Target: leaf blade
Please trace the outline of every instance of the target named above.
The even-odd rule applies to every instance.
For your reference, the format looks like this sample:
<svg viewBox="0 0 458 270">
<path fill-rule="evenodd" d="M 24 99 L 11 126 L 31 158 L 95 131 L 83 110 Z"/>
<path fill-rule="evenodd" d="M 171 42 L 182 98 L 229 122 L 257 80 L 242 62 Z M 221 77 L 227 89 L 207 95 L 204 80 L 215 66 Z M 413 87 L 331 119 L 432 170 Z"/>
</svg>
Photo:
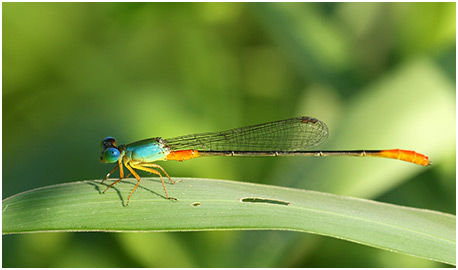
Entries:
<svg viewBox="0 0 458 270">
<path fill-rule="evenodd" d="M 40 188 L 18 194 L 3 200 L 3 234 L 35 232 L 89 231 L 125 232 L 228 230 L 243 230 L 247 229 L 266 230 L 271 229 L 299 231 L 329 236 L 367 245 L 451 264 L 455 264 L 455 233 L 456 217 L 445 213 L 399 206 L 367 200 L 311 191 L 241 182 L 206 179 L 194 179 L 186 178 L 174 185 L 166 184 L 170 195 L 178 198 L 178 202 L 165 199 L 160 181 L 155 178 L 144 178 L 132 197 L 128 207 L 124 207 L 127 196 L 136 183 L 135 178 L 118 183 L 104 194 L 100 194 L 108 184 L 97 181 L 85 181 L 62 184 Z"/>
</svg>

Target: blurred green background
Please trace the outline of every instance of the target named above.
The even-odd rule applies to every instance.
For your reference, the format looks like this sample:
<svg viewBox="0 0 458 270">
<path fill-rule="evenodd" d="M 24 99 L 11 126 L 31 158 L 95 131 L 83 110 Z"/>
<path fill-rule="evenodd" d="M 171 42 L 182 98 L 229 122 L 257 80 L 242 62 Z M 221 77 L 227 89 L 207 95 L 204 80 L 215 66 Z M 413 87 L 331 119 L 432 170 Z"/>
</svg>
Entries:
<svg viewBox="0 0 458 270">
<path fill-rule="evenodd" d="M 115 136 L 120 144 L 160 135 L 164 138 L 198 132 L 215 131 L 303 115 L 316 117 L 328 124 L 331 136 L 319 149 L 327 150 L 404 148 L 428 154 L 434 164 L 427 168 L 395 160 L 346 158 L 204 158 L 183 162 L 160 163 L 172 177 L 200 177 L 236 180 L 322 191 L 455 214 L 456 131 L 456 52 L 455 3 L 88 3 L 3 3 L 3 164 L 2 198 L 30 189 L 48 185 L 104 177 L 113 167 L 98 162 L 101 140 L 107 136 Z M 53 233 L 3 236 L 3 267 L 438 267 L 442 264 L 326 237 L 294 232 L 268 231 L 156 233 Z"/>
</svg>

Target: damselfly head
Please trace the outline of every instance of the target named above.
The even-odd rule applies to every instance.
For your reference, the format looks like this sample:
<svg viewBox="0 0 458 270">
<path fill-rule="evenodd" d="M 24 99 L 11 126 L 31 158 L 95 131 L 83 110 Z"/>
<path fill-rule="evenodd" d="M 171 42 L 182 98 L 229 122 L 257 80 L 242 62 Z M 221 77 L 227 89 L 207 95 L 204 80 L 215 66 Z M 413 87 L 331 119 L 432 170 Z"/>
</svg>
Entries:
<svg viewBox="0 0 458 270">
<path fill-rule="evenodd" d="M 106 137 L 101 143 L 102 150 L 101 154 L 100 159 L 101 162 L 110 163 L 117 162 L 120 156 L 120 152 L 116 146 L 116 142 L 115 138 L 111 137 Z"/>
<path fill-rule="evenodd" d="M 112 147 L 116 147 L 116 139 L 113 137 L 106 137 L 106 138 L 102 140 L 101 145 L 102 149 L 105 150 L 108 148 Z"/>
<path fill-rule="evenodd" d="M 120 151 L 116 148 L 109 148 L 101 152 L 100 161 L 106 163 L 112 163 L 117 162 L 120 156 Z"/>
</svg>

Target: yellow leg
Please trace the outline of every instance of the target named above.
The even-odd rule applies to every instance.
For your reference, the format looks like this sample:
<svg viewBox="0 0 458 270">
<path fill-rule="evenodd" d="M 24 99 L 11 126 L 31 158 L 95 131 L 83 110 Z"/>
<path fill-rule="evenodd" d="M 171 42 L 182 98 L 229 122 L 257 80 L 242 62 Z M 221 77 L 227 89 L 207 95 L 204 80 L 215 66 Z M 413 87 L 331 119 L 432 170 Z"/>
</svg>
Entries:
<svg viewBox="0 0 458 270">
<path fill-rule="evenodd" d="M 120 159 L 119 158 L 118 163 L 120 171 L 120 178 L 124 178 L 124 175 L 122 163 Z"/>
<path fill-rule="evenodd" d="M 102 193 L 104 193 L 111 187 L 122 180 L 124 178 L 121 178 L 119 179 L 108 186 Z"/>
<path fill-rule="evenodd" d="M 111 174 L 119 167 L 119 164 L 117 164 L 106 176 L 102 181 L 101 183 L 102 183 L 107 179 L 108 179 Z"/>
<path fill-rule="evenodd" d="M 128 206 L 130 198 L 140 183 L 141 179 L 139 175 L 135 172 L 133 168 L 135 168 L 135 167 L 131 165 L 130 167 L 126 161 L 124 164 L 128 170 L 132 173 L 137 180 L 137 183 L 131 192 L 127 199 L 126 206 Z"/>
<path fill-rule="evenodd" d="M 118 160 L 118 163 L 114 169 L 108 174 L 106 178 L 102 180 L 102 184 L 119 166 L 120 172 L 120 178 L 116 181 L 107 187 L 102 193 L 104 193 L 111 187 L 120 181 L 124 178 L 123 168 L 122 164 L 120 160 Z"/>
<path fill-rule="evenodd" d="M 148 167 L 157 168 L 161 170 L 168 178 L 171 182 L 173 184 L 177 183 L 175 182 L 177 181 L 173 181 L 171 178 L 162 167 L 156 164 L 152 163 L 143 163 L 139 165 L 142 165 L 140 166 Z"/>
<path fill-rule="evenodd" d="M 172 180 L 159 165 L 148 163 L 142 163 L 138 164 L 130 163 L 130 164 L 133 168 L 141 170 L 155 174 L 160 176 L 161 181 L 167 198 L 168 199 L 178 200 L 176 198 L 170 197 L 168 195 L 162 175 L 156 170 L 148 168 L 146 167 L 156 167 L 157 166 L 159 168 L 165 173 L 172 183 L 173 185 L 174 183 Z M 150 165 L 156 165 L 156 166 L 152 166 Z"/>
</svg>

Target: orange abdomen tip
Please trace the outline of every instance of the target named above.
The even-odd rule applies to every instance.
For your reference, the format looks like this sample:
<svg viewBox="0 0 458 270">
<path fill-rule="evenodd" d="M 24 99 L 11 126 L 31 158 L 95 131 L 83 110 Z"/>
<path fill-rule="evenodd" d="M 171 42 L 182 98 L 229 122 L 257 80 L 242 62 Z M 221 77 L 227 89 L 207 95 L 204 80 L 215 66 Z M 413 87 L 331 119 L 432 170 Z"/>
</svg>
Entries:
<svg viewBox="0 0 458 270">
<path fill-rule="evenodd" d="M 425 155 L 418 153 L 414 151 L 398 149 L 394 149 L 390 150 L 384 150 L 379 153 L 383 157 L 397 159 L 425 166 L 430 165 L 430 161 L 428 157 Z"/>
<path fill-rule="evenodd" d="M 197 150 L 183 150 L 179 151 L 172 151 L 166 156 L 166 160 L 173 160 L 182 161 L 187 160 L 198 157 L 200 156 Z"/>
</svg>

